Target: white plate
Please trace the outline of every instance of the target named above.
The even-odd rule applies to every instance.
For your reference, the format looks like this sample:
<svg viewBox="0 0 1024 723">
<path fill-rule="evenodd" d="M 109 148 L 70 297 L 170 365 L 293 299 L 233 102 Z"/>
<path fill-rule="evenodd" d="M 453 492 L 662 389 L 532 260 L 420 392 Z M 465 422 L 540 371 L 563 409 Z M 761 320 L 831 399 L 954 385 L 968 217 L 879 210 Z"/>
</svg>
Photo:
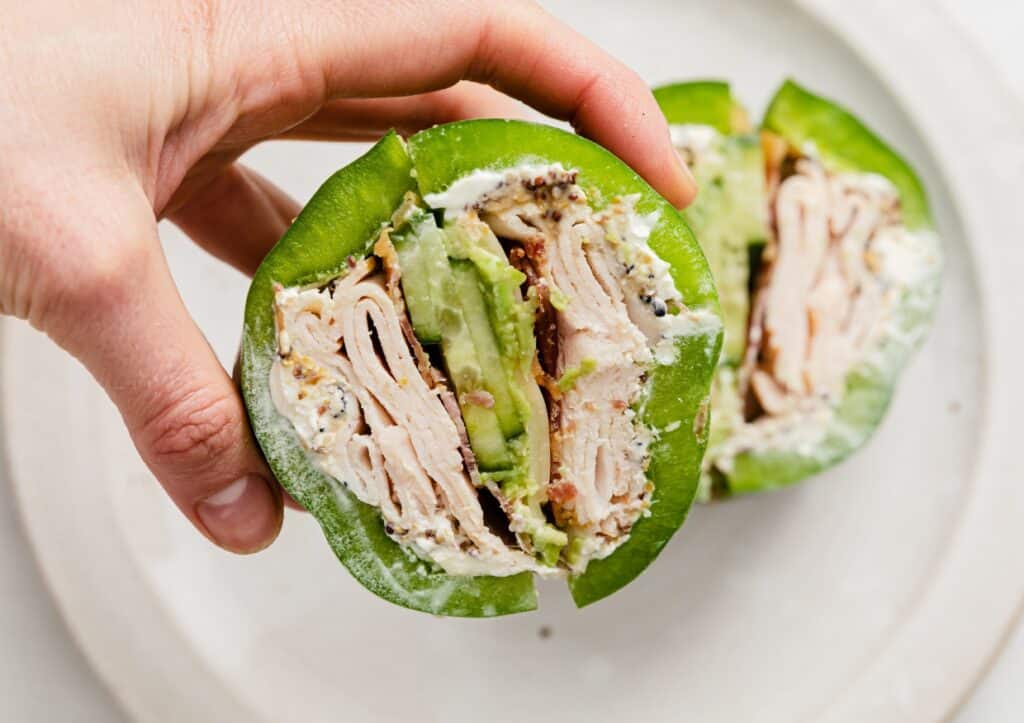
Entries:
<svg viewBox="0 0 1024 723">
<path fill-rule="evenodd" d="M 1016 298 L 1024 253 L 1012 219 L 1017 168 L 1006 159 L 1024 157 L 1020 120 L 947 20 L 925 5 L 881 2 L 708 2 L 549 3 L 554 10 L 656 82 L 706 74 L 729 78 L 755 112 L 788 73 L 852 106 L 909 156 L 926 180 L 949 255 L 944 294 L 934 333 L 912 366 L 878 435 L 861 454 L 813 482 L 782 492 L 694 510 L 686 526 L 645 576 L 609 600 L 576 612 L 559 586 L 544 586 L 540 612 L 489 621 L 438 620 L 389 606 L 358 587 L 334 560 L 311 518 L 291 514 L 278 544 L 255 558 L 235 558 L 211 548 L 179 517 L 135 455 L 114 410 L 80 368 L 23 325 L 4 322 L 3 415 L 18 499 L 45 576 L 89 659 L 133 716 L 142 721 L 505 720 L 796 721 L 932 720 L 949 714 L 974 684 L 1006 632 L 1023 593 L 1024 501 L 1011 408 L 1024 390 L 1014 368 L 1022 357 L 1012 309 L 989 302 Z M 172 229 L 165 228 L 165 245 L 187 301 L 225 362 L 233 358 L 246 282 L 198 253 Z M 252 152 L 249 161 L 302 199 L 359 148 L 277 143 Z"/>
</svg>

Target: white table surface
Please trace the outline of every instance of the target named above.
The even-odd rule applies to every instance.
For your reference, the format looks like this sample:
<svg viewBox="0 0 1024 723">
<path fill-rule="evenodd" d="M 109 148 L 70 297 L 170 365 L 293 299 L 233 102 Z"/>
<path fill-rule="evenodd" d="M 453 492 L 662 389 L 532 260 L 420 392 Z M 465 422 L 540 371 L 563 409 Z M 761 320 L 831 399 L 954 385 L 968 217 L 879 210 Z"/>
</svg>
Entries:
<svg viewBox="0 0 1024 723">
<path fill-rule="evenodd" d="M 74 721 L 78 723 L 117 723 L 127 720 L 111 696 L 94 675 L 64 625 L 42 581 L 10 495 L 0 495 L 0 679 L 0 720 L 39 723 Z M 1020 42 L 1020 30 L 1024 25 L 1024 3 L 1001 0 L 930 0 L 964 25 L 982 53 L 988 55 L 1008 88 L 1024 109 L 1024 47 Z M 1024 636 L 1024 624 L 1020 624 L 984 681 L 956 717 L 957 723 L 984 723 L 1024 719 Z M 0 490 L 7 490 L 10 482 L 0 476 Z M 4 450 L 0 447 L 0 472 L 2 476 Z"/>
</svg>

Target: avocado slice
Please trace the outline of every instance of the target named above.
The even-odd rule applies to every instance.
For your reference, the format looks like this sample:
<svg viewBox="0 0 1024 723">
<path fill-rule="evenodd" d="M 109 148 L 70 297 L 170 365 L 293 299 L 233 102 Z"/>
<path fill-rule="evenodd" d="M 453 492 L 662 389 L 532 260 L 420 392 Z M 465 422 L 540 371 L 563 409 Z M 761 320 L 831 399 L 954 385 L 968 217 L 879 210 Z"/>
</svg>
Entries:
<svg viewBox="0 0 1024 723">
<path fill-rule="evenodd" d="M 472 450 L 482 470 L 505 469 L 511 466 L 513 461 L 506 445 L 499 420 L 494 410 L 469 401 L 474 392 L 486 391 L 485 373 L 480 361 L 470 328 L 462 309 L 448 305 L 441 309 L 441 345 L 445 366 L 454 386 Z"/>
<path fill-rule="evenodd" d="M 486 301 L 488 315 L 504 361 L 514 365 L 530 364 L 536 349 L 533 329 L 535 306 L 532 301 L 524 301 L 520 289 L 526 279 L 524 275 L 509 264 L 502 246 L 489 227 L 482 223 L 471 224 L 463 222 L 450 224 L 445 228 L 448 251 L 452 258 L 468 260 L 475 266 Z"/>
<path fill-rule="evenodd" d="M 402 285 L 406 304 L 416 336 L 423 344 L 444 343 L 441 318 L 447 319 L 449 333 L 460 334 L 464 325 L 476 358 L 470 361 L 463 344 L 456 345 L 459 360 L 448 360 L 448 350 L 444 351 L 446 362 L 464 370 L 465 387 L 459 393 L 483 389 L 493 397 L 493 414 L 497 416 L 502 434 L 507 439 L 522 433 L 524 428 L 520 410 L 515 403 L 509 385 L 507 364 L 503 356 L 518 358 L 521 350 L 518 336 L 512 344 L 508 337 L 508 327 L 524 314 L 529 317 L 529 310 L 519 310 L 508 289 L 498 285 L 511 283 L 516 288 L 525 280 L 524 276 L 508 265 L 499 246 L 500 258 L 487 253 L 469 253 L 451 238 L 459 234 L 453 229 L 439 229 L 432 214 L 423 212 L 414 217 L 408 229 L 391 234 L 402 270 Z M 473 263 L 461 260 L 472 257 Z"/>
</svg>

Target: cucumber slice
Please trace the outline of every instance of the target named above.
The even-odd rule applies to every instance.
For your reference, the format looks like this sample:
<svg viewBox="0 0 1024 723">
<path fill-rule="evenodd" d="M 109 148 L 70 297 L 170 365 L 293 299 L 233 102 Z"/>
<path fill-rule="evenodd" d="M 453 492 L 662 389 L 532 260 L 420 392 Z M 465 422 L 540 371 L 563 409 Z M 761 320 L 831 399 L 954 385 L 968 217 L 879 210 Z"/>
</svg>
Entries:
<svg viewBox="0 0 1024 723">
<path fill-rule="evenodd" d="M 486 302 L 480 287 L 480 279 L 472 264 L 453 260 L 452 267 L 454 298 L 459 305 L 475 349 L 483 386 L 493 397 L 493 411 L 506 438 L 511 438 L 523 432 L 523 423 L 510 391 L 506 372 L 488 313 Z"/>
<path fill-rule="evenodd" d="M 438 314 L 444 292 L 443 288 L 445 281 L 449 276 L 447 259 L 442 232 L 436 225 L 431 214 L 424 214 L 416 219 L 403 231 L 392 234 L 392 242 L 398 255 L 402 273 L 401 283 L 406 305 L 416 336 L 425 344 L 436 343 L 441 340 L 440 320 Z"/>
</svg>

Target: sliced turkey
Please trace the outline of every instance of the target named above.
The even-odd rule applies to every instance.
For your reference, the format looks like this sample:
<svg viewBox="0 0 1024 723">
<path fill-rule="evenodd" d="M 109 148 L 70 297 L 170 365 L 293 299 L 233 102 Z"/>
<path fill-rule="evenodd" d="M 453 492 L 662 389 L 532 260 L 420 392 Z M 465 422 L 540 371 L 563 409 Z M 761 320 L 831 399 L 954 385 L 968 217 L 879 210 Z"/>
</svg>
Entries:
<svg viewBox="0 0 1024 723">
<path fill-rule="evenodd" d="M 480 501 L 460 450 L 461 436 L 441 397 L 444 390 L 429 387 L 421 374 L 402 331 L 402 321 L 371 258 L 360 262 L 329 289 L 276 290 L 280 355 L 273 368 L 271 386 L 275 404 L 289 415 L 303 444 L 309 449 L 323 472 L 344 483 L 363 502 L 380 507 L 388 533 L 403 543 L 410 544 L 453 574 L 510 574 L 538 567 L 530 556 L 510 548 L 486 526 Z"/>
</svg>

